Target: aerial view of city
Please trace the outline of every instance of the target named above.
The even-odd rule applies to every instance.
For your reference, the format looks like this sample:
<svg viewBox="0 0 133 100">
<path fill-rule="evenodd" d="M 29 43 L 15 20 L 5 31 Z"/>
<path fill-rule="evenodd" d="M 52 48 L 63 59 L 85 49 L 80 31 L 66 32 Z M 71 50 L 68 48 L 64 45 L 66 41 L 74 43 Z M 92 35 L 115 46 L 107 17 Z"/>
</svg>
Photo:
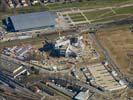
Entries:
<svg viewBox="0 0 133 100">
<path fill-rule="evenodd" d="M 133 0 L 0 0 L 0 100 L 133 100 Z"/>
</svg>

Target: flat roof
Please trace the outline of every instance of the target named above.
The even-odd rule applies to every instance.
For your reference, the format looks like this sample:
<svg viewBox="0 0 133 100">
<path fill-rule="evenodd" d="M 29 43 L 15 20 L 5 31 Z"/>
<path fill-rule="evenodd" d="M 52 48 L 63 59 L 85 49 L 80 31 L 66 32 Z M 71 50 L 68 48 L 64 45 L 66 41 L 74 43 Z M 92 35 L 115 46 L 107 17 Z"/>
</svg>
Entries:
<svg viewBox="0 0 133 100">
<path fill-rule="evenodd" d="M 8 17 L 11 19 L 13 26 L 15 30 L 15 31 L 26 30 L 38 28 L 48 27 L 52 26 L 56 24 L 56 20 L 55 20 L 57 16 L 56 15 L 54 12 L 50 12 L 46 11 L 47 12 L 38 12 L 34 13 L 20 14 L 13 16 Z"/>
</svg>

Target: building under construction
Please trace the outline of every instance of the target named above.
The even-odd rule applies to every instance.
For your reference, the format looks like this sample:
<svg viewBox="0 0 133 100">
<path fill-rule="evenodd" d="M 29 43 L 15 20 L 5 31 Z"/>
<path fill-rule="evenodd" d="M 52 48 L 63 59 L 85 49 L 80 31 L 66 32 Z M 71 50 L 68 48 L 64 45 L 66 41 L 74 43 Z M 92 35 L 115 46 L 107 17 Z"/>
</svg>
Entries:
<svg viewBox="0 0 133 100">
<path fill-rule="evenodd" d="M 96 51 L 95 53 L 92 47 L 91 41 L 87 41 L 89 40 L 87 39 L 86 38 L 83 34 L 83 36 L 75 37 L 71 37 L 70 39 L 64 38 L 60 38 L 62 39 L 57 40 L 54 42 L 50 42 L 50 43 L 46 41 L 45 42 L 44 46 L 41 48 L 39 48 L 39 51 L 44 52 L 50 52 L 50 54 L 49 55 L 53 57 L 72 57 L 74 58 L 82 56 L 89 56 L 93 57 L 94 54 L 98 59 L 98 54 Z"/>
</svg>

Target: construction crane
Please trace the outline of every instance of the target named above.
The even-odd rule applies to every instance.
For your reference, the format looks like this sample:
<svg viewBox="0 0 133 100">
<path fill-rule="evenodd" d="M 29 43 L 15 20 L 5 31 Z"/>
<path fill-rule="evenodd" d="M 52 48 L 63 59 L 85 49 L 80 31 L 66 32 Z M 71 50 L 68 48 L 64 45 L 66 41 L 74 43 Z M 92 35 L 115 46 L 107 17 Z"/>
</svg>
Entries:
<svg viewBox="0 0 133 100">
<path fill-rule="evenodd" d="M 61 23 L 62 21 L 59 17 L 56 21 L 58 25 L 58 29 L 57 30 L 59 37 L 60 40 L 61 36 Z"/>
</svg>

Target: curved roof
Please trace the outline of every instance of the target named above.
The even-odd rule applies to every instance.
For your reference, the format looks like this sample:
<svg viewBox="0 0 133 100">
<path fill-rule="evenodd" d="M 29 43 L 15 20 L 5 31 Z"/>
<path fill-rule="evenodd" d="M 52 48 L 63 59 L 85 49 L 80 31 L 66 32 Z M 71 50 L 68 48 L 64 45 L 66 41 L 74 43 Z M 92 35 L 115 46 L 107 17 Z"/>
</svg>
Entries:
<svg viewBox="0 0 133 100">
<path fill-rule="evenodd" d="M 16 32 L 17 31 L 26 30 L 38 28 L 41 28 L 53 26 L 57 23 L 55 22 L 56 14 L 52 12 L 38 12 L 36 13 L 21 14 L 13 16 L 10 16 L 10 18 L 11 20 L 14 28 Z"/>
</svg>

